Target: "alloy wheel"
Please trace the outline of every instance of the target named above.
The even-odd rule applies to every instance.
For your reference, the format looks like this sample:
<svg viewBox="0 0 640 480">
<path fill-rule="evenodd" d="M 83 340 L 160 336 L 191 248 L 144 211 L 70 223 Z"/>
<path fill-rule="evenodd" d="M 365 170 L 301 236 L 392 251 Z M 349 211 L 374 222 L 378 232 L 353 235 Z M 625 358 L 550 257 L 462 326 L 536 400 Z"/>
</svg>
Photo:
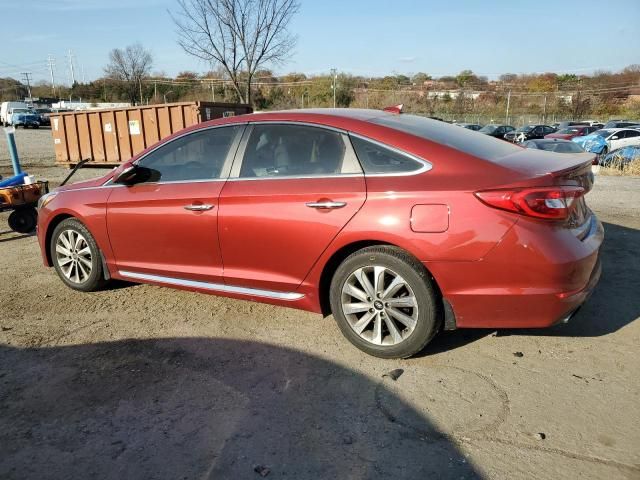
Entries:
<svg viewBox="0 0 640 480">
<path fill-rule="evenodd" d="M 405 279 L 391 269 L 381 266 L 368 266 L 359 268 L 350 274 L 342 288 L 341 303 L 343 312 L 352 329 L 363 339 L 375 345 L 391 346 L 406 340 L 416 327 L 418 319 L 418 304 L 414 293 L 411 287 Z"/>
<path fill-rule="evenodd" d="M 90 247 L 85 237 L 77 231 L 73 230 L 64 230 L 58 237 L 55 247 L 57 264 L 65 277 L 70 281 L 77 284 L 85 283 L 91 274 L 92 268 L 92 256 Z"/>
</svg>

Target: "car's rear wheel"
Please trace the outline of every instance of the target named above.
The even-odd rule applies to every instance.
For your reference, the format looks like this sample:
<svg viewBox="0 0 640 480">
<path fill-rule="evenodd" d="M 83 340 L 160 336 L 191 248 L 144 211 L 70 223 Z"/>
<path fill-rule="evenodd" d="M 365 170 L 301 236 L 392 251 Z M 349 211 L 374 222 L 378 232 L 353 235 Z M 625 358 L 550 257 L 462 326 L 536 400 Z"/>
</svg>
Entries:
<svg viewBox="0 0 640 480">
<path fill-rule="evenodd" d="M 75 218 L 64 219 L 55 229 L 51 238 L 50 249 L 54 268 L 63 282 L 72 289 L 83 291 L 93 291 L 102 288 L 106 282 L 104 278 L 101 253 L 93 237 L 85 225 Z"/>
<path fill-rule="evenodd" d="M 347 257 L 334 273 L 330 289 L 330 301 L 333 314 L 344 336 L 357 347 L 369 354 L 383 358 L 407 358 L 421 351 L 437 332 L 440 324 L 440 314 L 439 301 L 429 274 L 422 264 L 401 249 L 387 246 L 376 246 L 360 250 Z"/>
</svg>

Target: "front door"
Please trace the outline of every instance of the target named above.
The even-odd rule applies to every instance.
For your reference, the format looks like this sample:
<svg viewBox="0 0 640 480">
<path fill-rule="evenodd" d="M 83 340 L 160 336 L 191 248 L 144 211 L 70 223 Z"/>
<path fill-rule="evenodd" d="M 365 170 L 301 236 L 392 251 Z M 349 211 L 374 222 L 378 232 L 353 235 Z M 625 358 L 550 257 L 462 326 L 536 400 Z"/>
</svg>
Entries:
<svg viewBox="0 0 640 480">
<path fill-rule="evenodd" d="M 130 186 L 120 185 L 114 187 L 107 204 L 107 228 L 118 271 L 125 277 L 161 280 L 147 276 L 215 282 L 222 282 L 222 263 L 217 230 L 218 200 L 243 126 L 228 126 L 200 130 L 172 140 L 146 155 L 137 164 L 148 173 L 148 179 Z"/>
<path fill-rule="evenodd" d="M 240 148 L 243 153 L 241 163 L 236 162 L 220 196 L 219 223 L 220 241 L 224 263 L 225 284 L 284 292 L 292 291 L 297 288 L 325 249 L 365 202 L 366 190 L 363 174 L 346 135 L 334 130 L 304 125 L 263 123 L 250 126 L 245 133 L 246 141 Z"/>
</svg>

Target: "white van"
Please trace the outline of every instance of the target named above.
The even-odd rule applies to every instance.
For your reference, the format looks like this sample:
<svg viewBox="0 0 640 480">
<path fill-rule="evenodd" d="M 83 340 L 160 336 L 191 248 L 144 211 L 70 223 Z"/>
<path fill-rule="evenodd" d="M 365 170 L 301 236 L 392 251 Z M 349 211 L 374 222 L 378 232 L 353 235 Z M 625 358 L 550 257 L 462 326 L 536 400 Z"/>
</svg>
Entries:
<svg viewBox="0 0 640 480">
<path fill-rule="evenodd" d="M 13 113 L 13 109 L 19 109 L 19 111 L 24 111 L 30 109 L 26 103 L 22 102 L 12 101 L 14 102 L 8 101 L 10 102 L 2 102 L 0 109 L 0 124 L 3 126 L 7 126 L 12 124 L 11 118 Z"/>
</svg>

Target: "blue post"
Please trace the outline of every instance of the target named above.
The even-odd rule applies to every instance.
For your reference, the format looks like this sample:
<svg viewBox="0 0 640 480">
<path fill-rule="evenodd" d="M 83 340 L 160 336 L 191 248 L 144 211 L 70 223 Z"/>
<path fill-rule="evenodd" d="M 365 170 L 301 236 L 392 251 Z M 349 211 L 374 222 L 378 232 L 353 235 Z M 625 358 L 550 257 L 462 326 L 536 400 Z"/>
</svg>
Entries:
<svg viewBox="0 0 640 480">
<path fill-rule="evenodd" d="M 12 126 L 4 129 L 7 137 L 9 151 L 11 158 L 14 175 L 18 175 L 22 173 L 19 160 L 17 149 L 15 141 L 15 128 Z"/>
</svg>

